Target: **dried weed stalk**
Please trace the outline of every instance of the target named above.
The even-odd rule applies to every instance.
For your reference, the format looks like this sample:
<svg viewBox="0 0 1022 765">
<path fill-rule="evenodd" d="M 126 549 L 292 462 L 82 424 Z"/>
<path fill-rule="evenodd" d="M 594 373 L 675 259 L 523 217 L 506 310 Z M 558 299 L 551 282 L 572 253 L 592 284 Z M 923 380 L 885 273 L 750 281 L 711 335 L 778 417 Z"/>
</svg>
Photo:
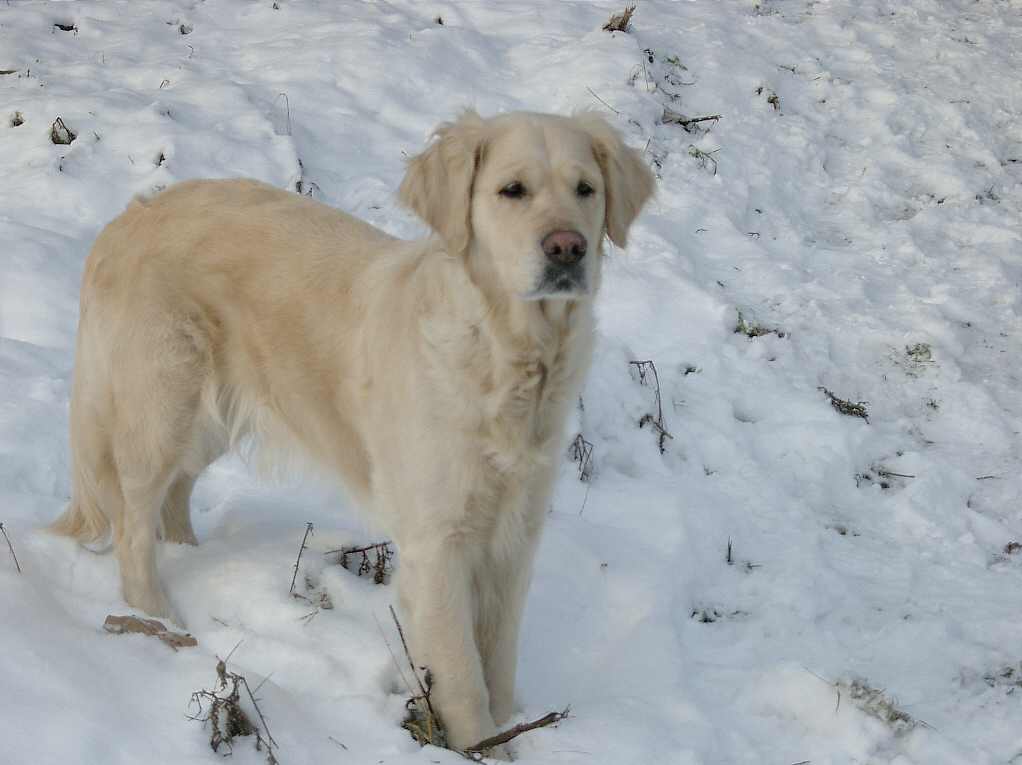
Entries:
<svg viewBox="0 0 1022 765">
<path fill-rule="evenodd" d="M 579 476 L 579 480 L 583 482 L 587 482 L 591 479 L 592 473 L 592 458 L 594 445 L 583 437 L 580 432 L 575 438 L 569 448 L 570 459 L 578 464 Z"/>
<path fill-rule="evenodd" d="M 630 361 L 629 364 L 636 367 L 639 375 L 639 382 L 643 385 L 647 385 L 647 376 L 651 373 L 653 378 L 655 393 L 655 402 L 657 413 L 655 418 L 650 412 L 643 416 L 638 422 L 640 429 L 649 423 L 658 434 L 658 447 L 662 455 L 666 452 L 665 439 L 673 439 L 672 435 L 666 430 L 663 417 L 661 393 L 658 375 L 654 362 L 650 359 L 642 361 Z"/>
<path fill-rule="evenodd" d="M 634 4 L 625 8 L 621 13 L 613 14 L 603 27 L 603 30 L 611 32 L 626 32 L 632 16 L 637 8 Z"/>
<path fill-rule="evenodd" d="M 337 562 L 347 570 L 352 570 L 353 561 L 359 561 L 355 570 L 356 576 L 365 576 L 371 574 L 375 584 L 383 585 L 388 583 L 393 569 L 392 561 L 394 554 L 393 545 L 389 540 L 358 547 L 344 547 L 339 549 L 327 551 L 326 555 L 335 554 L 339 556 Z"/>
<path fill-rule="evenodd" d="M 818 390 L 822 391 L 828 398 L 833 408 L 843 415 L 861 418 L 869 424 L 869 415 L 867 407 L 868 402 L 864 401 L 854 402 L 840 398 L 831 391 L 825 387 L 819 385 Z"/>
<path fill-rule="evenodd" d="M 0 533 L 2 533 L 5 539 L 17 571 L 20 575 L 22 571 L 11 542 L 2 522 L 0 522 Z"/>
<path fill-rule="evenodd" d="M 197 708 L 195 714 L 190 714 L 188 719 L 211 724 L 210 747 L 217 753 L 222 745 L 227 747 L 227 755 L 232 753 L 235 737 L 256 735 L 255 746 L 257 751 L 265 751 L 267 765 L 280 765 L 273 750 L 279 746 L 270 733 L 265 718 L 245 677 L 226 669 L 226 660 L 217 657 L 217 687 L 213 690 L 203 689 L 192 694 L 189 708 Z M 259 724 L 254 723 L 241 705 L 241 689 L 244 689 L 250 703 L 258 716 Z"/>
</svg>

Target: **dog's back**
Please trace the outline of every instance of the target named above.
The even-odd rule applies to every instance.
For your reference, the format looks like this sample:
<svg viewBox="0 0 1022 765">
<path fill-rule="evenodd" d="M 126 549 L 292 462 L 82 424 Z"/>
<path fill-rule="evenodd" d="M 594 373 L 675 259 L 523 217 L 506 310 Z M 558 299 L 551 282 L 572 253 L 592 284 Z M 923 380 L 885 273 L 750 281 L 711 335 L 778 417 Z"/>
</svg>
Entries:
<svg viewBox="0 0 1022 765">
<path fill-rule="evenodd" d="M 111 531 L 139 539 L 137 554 L 118 544 L 127 601 L 153 614 L 170 615 L 145 549 L 159 532 L 166 540 L 195 543 L 187 506 L 195 479 L 207 465 L 254 430 L 272 445 L 294 436 L 314 454 L 341 471 L 349 488 L 357 497 L 368 493 L 368 468 L 358 435 L 334 402 L 345 381 L 342 349 L 357 339 L 345 336 L 363 310 L 351 296 L 351 285 L 384 248 L 394 249 L 397 241 L 360 220 L 306 198 L 253 181 L 187 181 L 151 199 L 137 199 L 99 235 L 84 269 L 71 410 L 73 500 L 53 529 L 87 542 L 96 542 Z M 161 503 L 161 513 L 124 513 L 125 503 L 145 506 Z"/>
</svg>

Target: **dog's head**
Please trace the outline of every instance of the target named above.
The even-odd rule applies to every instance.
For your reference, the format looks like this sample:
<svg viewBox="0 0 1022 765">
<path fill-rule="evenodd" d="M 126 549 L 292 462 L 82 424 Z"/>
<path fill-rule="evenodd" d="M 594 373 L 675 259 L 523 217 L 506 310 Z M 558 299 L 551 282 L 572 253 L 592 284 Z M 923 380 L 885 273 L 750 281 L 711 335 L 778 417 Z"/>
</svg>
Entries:
<svg viewBox="0 0 1022 765">
<path fill-rule="evenodd" d="M 485 121 L 473 112 L 466 112 L 458 121 L 440 126 L 430 147 L 410 161 L 400 192 L 400 200 L 425 220 L 445 241 L 450 252 L 468 257 L 474 272 L 495 282 L 503 291 L 526 300 L 550 298 L 574 299 L 591 294 L 598 284 L 603 234 L 623 248 L 629 227 L 653 191 L 653 178 L 640 153 L 624 145 L 616 131 L 599 116 L 588 114 L 570 117 L 524 113 L 505 114 Z"/>
</svg>

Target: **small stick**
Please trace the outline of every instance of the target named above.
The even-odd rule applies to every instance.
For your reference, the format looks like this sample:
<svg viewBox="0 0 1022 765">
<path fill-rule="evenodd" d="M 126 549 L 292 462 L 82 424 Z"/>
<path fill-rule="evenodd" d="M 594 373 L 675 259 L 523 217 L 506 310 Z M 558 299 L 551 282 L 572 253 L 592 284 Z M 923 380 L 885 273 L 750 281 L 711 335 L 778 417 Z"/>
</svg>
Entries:
<svg viewBox="0 0 1022 765">
<path fill-rule="evenodd" d="M 637 6 L 633 4 L 624 9 L 620 14 L 613 14 L 603 27 L 603 30 L 613 32 L 617 31 L 626 32 L 631 18 Z"/>
<path fill-rule="evenodd" d="M 659 434 L 658 444 L 661 455 L 666 452 L 665 441 L 668 437 L 673 440 L 673 436 L 666 430 L 663 418 L 661 395 L 658 375 L 655 365 L 651 359 L 642 361 L 629 361 L 629 365 L 635 366 L 639 374 L 639 383 L 645 386 L 647 371 L 652 370 L 655 387 L 655 400 L 657 408 L 657 414 L 655 418 L 650 414 L 644 415 L 639 422 L 640 429 L 650 423 Z"/>
<path fill-rule="evenodd" d="M 423 698 L 432 717 L 436 717 L 435 713 L 432 707 L 428 691 L 423 684 L 416 670 L 408 648 L 404 633 L 393 606 L 388 606 L 396 627 L 410 667 L 414 677 L 418 685 Z"/>
<path fill-rule="evenodd" d="M 306 548 L 306 542 L 309 535 L 313 529 L 313 525 L 311 522 L 307 522 L 304 536 L 299 550 L 294 568 L 294 572 L 289 592 L 293 594 L 301 557 L 303 552 Z"/>
<path fill-rule="evenodd" d="M 9 538 L 2 522 L 0 522 L 0 533 L 2 533 L 7 543 L 11 555 L 13 559 L 19 574 L 23 573 L 22 571 L 11 542 Z"/>
<path fill-rule="evenodd" d="M 236 644 L 227 655 L 227 657 L 222 661 L 225 665 L 231 658 L 235 652 L 245 640 L 241 639 Z"/>
<path fill-rule="evenodd" d="M 689 125 L 707 121 L 718 121 L 723 117 L 719 114 L 709 115 L 692 118 L 689 118 L 672 110 L 665 108 L 661 121 L 664 124 L 678 124 L 687 129 Z"/>
<path fill-rule="evenodd" d="M 369 544 L 363 547 L 343 548 L 325 551 L 322 555 L 337 554 L 335 553 L 346 554 L 364 553 L 372 551 L 377 548 L 389 546 L 392 542 L 386 541 Z"/>
<path fill-rule="evenodd" d="M 265 719 L 261 710 L 259 707 L 255 697 L 250 688 L 247 680 L 244 676 L 240 676 L 241 682 L 244 686 L 248 694 L 252 704 L 259 717 L 260 721 L 270 743 L 275 747 L 279 746 L 270 732 Z"/>
<path fill-rule="evenodd" d="M 902 474 L 881 469 L 876 472 L 882 477 L 890 477 L 913 478 L 917 477 L 914 475 Z"/>
<path fill-rule="evenodd" d="M 591 88 L 587 86 L 588 92 L 595 98 L 616 114 L 620 115 L 622 113 L 613 107 L 595 93 Z"/>
<path fill-rule="evenodd" d="M 526 732 L 555 724 L 568 717 L 570 708 L 566 708 L 561 712 L 551 712 L 544 716 L 531 722 L 518 724 L 511 728 L 486 739 L 465 749 L 467 753 L 481 752 L 507 742 Z"/>
<path fill-rule="evenodd" d="M 407 679 L 388 640 L 381 624 L 374 613 L 373 617 L 378 629 L 398 672 L 408 692 L 410 697 L 415 697 L 415 693 Z"/>
</svg>

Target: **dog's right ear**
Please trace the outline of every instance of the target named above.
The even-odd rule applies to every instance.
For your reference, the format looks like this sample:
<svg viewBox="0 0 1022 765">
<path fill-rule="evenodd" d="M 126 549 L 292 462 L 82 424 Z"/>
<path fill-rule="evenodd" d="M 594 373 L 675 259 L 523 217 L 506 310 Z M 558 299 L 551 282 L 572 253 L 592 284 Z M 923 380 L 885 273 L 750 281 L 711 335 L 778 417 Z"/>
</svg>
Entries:
<svg viewBox="0 0 1022 765">
<path fill-rule="evenodd" d="M 601 116 L 592 112 L 584 112 L 576 116 L 576 120 L 591 137 L 594 155 L 602 170 L 606 189 L 606 232 L 611 241 L 619 247 L 625 247 L 629 228 L 655 190 L 655 179 L 643 157 L 642 153 L 625 145 L 617 131 Z"/>
<path fill-rule="evenodd" d="M 451 253 L 462 253 L 467 248 L 471 233 L 471 198 L 473 182 L 482 153 L 483 121 L 475 111 L 468 110 L 455 122 L 442 124 L 435 130 L 432 142 L 427 149 L 410 160 L 399 190 L 399 200 L 420 217 L 445 240 Z"/>
</svg>

